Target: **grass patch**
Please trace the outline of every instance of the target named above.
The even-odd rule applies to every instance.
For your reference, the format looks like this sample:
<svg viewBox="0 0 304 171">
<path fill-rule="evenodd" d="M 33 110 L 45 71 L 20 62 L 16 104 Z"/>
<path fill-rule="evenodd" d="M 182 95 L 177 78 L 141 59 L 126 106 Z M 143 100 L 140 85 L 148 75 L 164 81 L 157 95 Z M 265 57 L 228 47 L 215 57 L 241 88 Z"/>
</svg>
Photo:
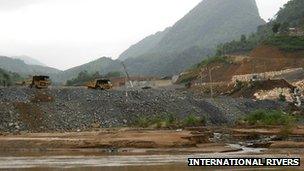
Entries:
<svg viewBox="0 0 304 171">
<path fill-rule="evenodd" d="M 135 120 L 134 125 L 138 127 L 147 128 L 150 124 L 150 119 L 147 117 L 138 117 L 136 121 Z"/>
<path fill-rule="evenodd" d="M 173 128 L 171 129 L 186 127 L 198 126 L 202 126 L 205 125 L 205 119 L 191 114 L 192 115 L 189 115 L 185 118 L 183 119 L 179 118 L 172 114 L 161 114 L 161 115 L 149 117 L 144 116 L 138 117 L 134 123 L 133 122 L 132 126 L 144 128 Z"/>
<path fill-rule="evenodd" d="M 215 63 L 224 63 L 229 62 L 229 61 L 228 57 L 224 56 L 213 56 L 215 57 L 210 57 L 204 60 L 200 63 L 195 66 L 194 68 L 198 68 L 202 67 Z"/>
<path fill-rule="evenodd" d="M 251 113 L 246 117 L 244 121 L 248 124 L 251 125 L 280 125 L 289 126 L 294 124 L 296 120 L 297 119 L 293 116 L 282 111 L 272 110 L 258 110 Z"/>
<path fill-rule="evenodd" d="M 183 121 L 183 126 L 189 127 L 190 126 L 200 126 L 205 125 L 205 119 L 191 114 L 192 115 L 188 115 Z"/>
<path fill-rule="evenodd" d="M 148 128 L 146 127 L 161 128 L 168 128 L 173 127 L 177 125 L 178 125 L 178 121 L 176 117 L 172 114 L 162 114 L 160 115 L 147 117 L 145 116 L 141 116 L 137 118 L 133 125 L 133 126 L 137 127 Z"/>
</svg>

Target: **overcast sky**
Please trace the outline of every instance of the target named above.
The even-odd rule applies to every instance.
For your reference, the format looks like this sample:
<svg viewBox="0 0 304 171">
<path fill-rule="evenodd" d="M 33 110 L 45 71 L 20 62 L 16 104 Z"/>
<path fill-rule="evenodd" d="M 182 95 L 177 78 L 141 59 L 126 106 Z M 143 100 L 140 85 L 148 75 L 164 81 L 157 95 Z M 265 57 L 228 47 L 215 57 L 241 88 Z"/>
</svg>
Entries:
<svg viewBox="0 0 304 171">
<path fill-rule="evenodd" d="M 181 18 L 202 0 L 0 0 L 0 55 L 14 56 L 19 55 L 27 55 L 33 57 L 50 66 L 61 69 L 65 69 L 85 63 L 103 56 L 116 58 L 131 45 L 137 42 L 147 36 L 174 24 L 177 20 Z M 266 20 L 273 17 L 276 13 L 288 0 L 257 0 L 261 16 Z"/>
</svg>

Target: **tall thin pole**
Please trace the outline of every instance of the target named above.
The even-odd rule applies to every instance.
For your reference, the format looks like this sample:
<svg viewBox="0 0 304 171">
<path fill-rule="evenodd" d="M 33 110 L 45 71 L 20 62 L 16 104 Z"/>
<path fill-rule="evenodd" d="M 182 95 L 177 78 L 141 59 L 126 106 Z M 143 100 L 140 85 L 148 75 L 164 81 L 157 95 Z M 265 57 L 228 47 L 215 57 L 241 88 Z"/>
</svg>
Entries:
<svg viewBox="0 0 304 171">
<path fill-rule="evenodd" d="M 212 78 L 212 69 L 209 68 L 208 71 L 209 69 L 209 74 L 210 88 L 210 95 L 212 99 L 213 97 L 213 91 Z"/>
<path fill-rule="evenodd" d="M 200 73 L 200 78 L 201 76 L 200 80 L 201 78 L 201 87 L 203 84 L 203 68 Z"/>
<path fill-rule="evenodd" d="M 125 65 L 124 62 L 121 62 L 123 66 L 125 72 L 129 82 L 130 82 L 131 87 L 133 88 L 134 87 L 132 82 L 128 73 Z"/>
</svg>

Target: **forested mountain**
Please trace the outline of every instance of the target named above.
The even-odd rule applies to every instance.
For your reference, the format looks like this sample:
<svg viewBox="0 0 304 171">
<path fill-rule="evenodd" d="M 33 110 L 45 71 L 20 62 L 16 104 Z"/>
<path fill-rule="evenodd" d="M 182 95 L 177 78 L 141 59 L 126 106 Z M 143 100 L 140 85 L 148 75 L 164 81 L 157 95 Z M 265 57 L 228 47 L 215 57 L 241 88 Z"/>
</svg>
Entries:
<svg viewBox="0 0 304 171">
<path fill-rule="evenodd" d="M 60 72 L 60 70 L 54 68 L 37 65 L 29 65 L 27 64 L 23 61 L 19 59 L 16 59 L 3 56 L 0 56 L 0 68 L 4 69 L 4 70 L 20 74 L 21 75 L 27 76 L 28 75 L 45 75 L 56 74 Z"/>
<path fill-rule="evenodd" d="M 175 74 L 211 55 L 215 52 L 215 48 L 217 44 L 233 40 L 240 37 L 243 33 L 246 35 L 256 31 L 257 27 L 266 23 L 260 17 L 255 0 L 204 0 L 199 4 L 184 17 L 173 26 L 168 28 L 164 31 L 148 37 L 131 47 L 120 55 L 120 60 L 125 60 L 126 64 L 131 71 L 132 74 L 151 75 L 170 75 Z"/>
<path fill-rule="evenodd" d="M 297 27 L 299 26 L 303 28 L 304 26 L 304 1 L 302 0 L 292 0 L 285 4 L 284 6 L 277 14 L 277 16 L 275 20 L 274 21 L 283 25 L 286 24 L 290 27 Z"/>
</svg>

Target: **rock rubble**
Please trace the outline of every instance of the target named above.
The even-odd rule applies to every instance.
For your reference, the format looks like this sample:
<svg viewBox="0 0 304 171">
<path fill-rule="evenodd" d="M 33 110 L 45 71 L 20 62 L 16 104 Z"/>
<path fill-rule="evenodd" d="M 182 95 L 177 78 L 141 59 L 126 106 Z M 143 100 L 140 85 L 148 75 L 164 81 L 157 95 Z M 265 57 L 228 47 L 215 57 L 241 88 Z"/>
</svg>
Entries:
<svg viewBox="0 0 304 171">
<path fill-rule="evenodd" d="M 211 99 L 202 98 L 190 92 L 178 90 L 142 90 L 120 91 L 113 90 L 109 91 L 94 90 L 90 90 L 83 88 L 52 88 L 48 90 L 39 90 L 17 87 L 11 87 L 9 88 L 0 88 L 0 132 L 18 132 L 22 131 L 37 132 L 48 132 L 57 131 L 61 132 L 70 131 L 81 131 L 99 127 L 112 127 L 129 126 L 141 117 L 152 117 L 164 114 L 172 114 L 178 118 L 182 119 L 191 114 L 206 118 L 208 124 L 218 125 L 225 124 L 234 124 L 240 116 L 257 109 L 280 109 L 283 105 L 273 101 L 254 101 L 249 99 L 222 97 Z"/>
</svg>

